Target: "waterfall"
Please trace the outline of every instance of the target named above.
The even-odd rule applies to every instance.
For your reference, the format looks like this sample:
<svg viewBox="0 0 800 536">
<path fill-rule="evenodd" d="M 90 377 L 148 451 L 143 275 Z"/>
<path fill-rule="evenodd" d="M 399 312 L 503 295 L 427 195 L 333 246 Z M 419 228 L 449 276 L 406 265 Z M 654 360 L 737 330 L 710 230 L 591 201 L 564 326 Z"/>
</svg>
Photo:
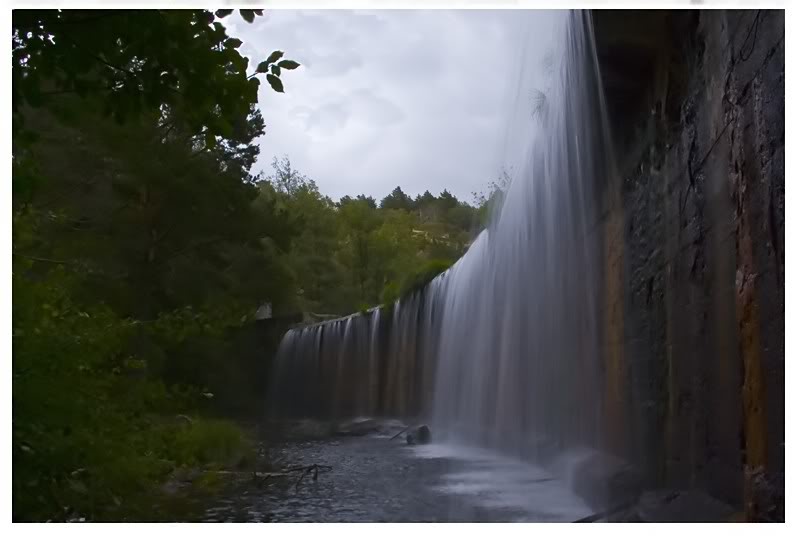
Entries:
<svg viewBox="0 0 800 536">
<path fill-rule="evenodd" d="M 601 214 L 601 187 L 609 176 L 607 123 L 603 103 L 590 14 L 582 12 L 526 12 L 528 41 L 523 50 L 518 93 L 509 124 L 507 165 L 513 178 L 503 204 L 465 255 L 450 269 L 423 288 L 385 308 L 287 332 L 276 358 L 275 404 L 286 413 L 331 417 L 362 415 L 421 416 L 430 420 L 437 438 L 480 445 L 511 452 L 533 454 L 540 445 L 598 445 L 602 426 L 603 359 L 599 296 L 603 266 L 600 260 L 602 233 L 597 231 Z"/>
<path fill-rule="evenodd" d="M 522 74 L 518 120 L 513 122 L 510 139 L 525 140 L 512 164 L 512 180 L 504 204 L 485 232 L 448 274 L 448 290 L 444 298 L 433 414 L 435 427 L 456 439 L 481 442 L 496 448 L 518 450 L 545 439 L 559 444 L 598 444 L 598 409 L 602 391 L 602 346 L 597 305 L 600 248 L 594 232 L 599 216 L 598 188 L 607 178 L 604 116 L 588 15 L 570 12 L 539 15 L 539 31 L 550 33 L 547 40 L 554 45 L 541 62 L 525 62 Z M 533 114 L 525 114 L 525 98 L 532 90 L 537 97 Z"/>
</svg>

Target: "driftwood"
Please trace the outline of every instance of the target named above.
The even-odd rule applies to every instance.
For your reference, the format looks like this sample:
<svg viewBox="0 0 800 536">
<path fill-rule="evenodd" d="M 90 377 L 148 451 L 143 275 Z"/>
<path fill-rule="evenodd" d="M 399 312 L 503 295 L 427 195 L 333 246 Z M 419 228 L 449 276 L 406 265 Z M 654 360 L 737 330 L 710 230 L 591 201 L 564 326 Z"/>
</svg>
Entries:
<svg viewBox="0 0 800 536">
<path fill-rule="evenodd" d="M 629 508 L 635 504 L 635 501 L 631 501 L 616 506 L 600 512 L 598 512 L 572 522 L 576 523 L 591 523 L 608 517 Z"/>
<path fill-rule="evenodd" d="M 252 478 L 261 486 L 268 480 L 272 478 L 285 477 L 291 477 L 301 473 L 295 484 L 295 490 L 306 476 L 313 473 L 312 481 L 316 481 L 320 472 L 329 472 L 334 469 L 330 466 L 316 464 L 312 464 L 307 466 L 298 466 L 290 468 L 280 472 L 266 472 L 252 471 Z M 231 475 L 240 475 L 247 474 L 246 472 L 221 470 L 212 472 L 216 474 Z"/>
<path fill-rule="evenodd" d="M 329 472 L 334 469 L 330 466 L 315 464 L 311 464 L 313 465 L 296 467 L 291 469 L 287 469 L 285 473 L 288 474 L 300 472 L 300 476 L 295 484 L 295 489 L 297 489 L 304 478 L 313 472 L 312 480 L 315 481 L 318 479 L 318 475 L 321 469 L 324 472 Z"/>
<path fill-rule="evenodd" d="M 399 436 L 403 433 L 407 431 L 413 425 L 409 425 L 389 439 L 391 440 L 389 441 L 393 440 Z"/>
</svg>

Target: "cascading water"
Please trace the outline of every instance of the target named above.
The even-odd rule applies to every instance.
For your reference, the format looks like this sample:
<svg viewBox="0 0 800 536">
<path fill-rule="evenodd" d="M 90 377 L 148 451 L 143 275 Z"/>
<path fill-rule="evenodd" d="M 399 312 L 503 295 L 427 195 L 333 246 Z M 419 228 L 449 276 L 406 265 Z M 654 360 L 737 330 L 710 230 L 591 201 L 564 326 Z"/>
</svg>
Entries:
<svg viewBox="0 0 800 536">
<path fill-rule="evenodd" d="M 422 416 L 431 420 L 436 439 L 476 445 L 534 458 L 543 444 L 560 450 L 573 445 L 599 446 L 601 439 L 604 382 L 598 293 L 602 276 L 600 219 L 601 185 L 610 178 L 609 138 L 589 13 L 528 11 L 525 27 L 530 39 L 524 49 L 517 101 L 510 122 L 506 164 L 513 178 L 501 208 L 461 260 L 426 287 L 389 307 L 288 332 L 276 357 L 275 407 L 308 416 L 340 417 L 362 415 Z"/>
<path fill-rule="evenodd" d="M 599 216 L 598 187 L 608 176 L 605 121 L 588 14 L 572 13 L 537 13 L 534 48 L 547 43 L 539 62 L 524 61 L 517 114 L 512 127 L 512 180 L 503 205 L 486 231 L 447 275 L 448 287 L 444 296 L 433 409 L 434 426 L 453 438 L 511 450 L 529 450 L 532 443 L 544 440 L 558 444 L 597 444 L 601 392 L 601 342 L 596 301 L 598 289 L 598 240 L 592 235 Z"/>
</svg>

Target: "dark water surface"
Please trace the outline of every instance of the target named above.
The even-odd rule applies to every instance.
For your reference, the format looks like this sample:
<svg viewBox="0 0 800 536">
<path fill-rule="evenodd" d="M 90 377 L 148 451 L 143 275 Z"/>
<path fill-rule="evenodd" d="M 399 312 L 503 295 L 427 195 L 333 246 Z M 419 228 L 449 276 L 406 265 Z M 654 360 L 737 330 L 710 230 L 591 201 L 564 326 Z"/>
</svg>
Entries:
<svg viewBox="0 0 800 536">
<path fill-rule="evenodd" d="M 331 472 L 320 472 L 316 482 L 307 476 L 296 486 L 297 478 L 274 478 L 260 485 L 250 484 L 207 507 L 199 521 L 250 522 L 440 522 L 573 521 L 591 513 L 584 503 L 570 492 L 565 483 L 536 466 L 473 449 L 437 444 L 408 446 L 402 436 L 390 441 L 391 434 L 375 434 L 361 437 L 345 437 L 320 440 L 290 440 L 270 446 L 270 459 L 278 467 L 318 464 L 332 467 Z"/>
</svg>

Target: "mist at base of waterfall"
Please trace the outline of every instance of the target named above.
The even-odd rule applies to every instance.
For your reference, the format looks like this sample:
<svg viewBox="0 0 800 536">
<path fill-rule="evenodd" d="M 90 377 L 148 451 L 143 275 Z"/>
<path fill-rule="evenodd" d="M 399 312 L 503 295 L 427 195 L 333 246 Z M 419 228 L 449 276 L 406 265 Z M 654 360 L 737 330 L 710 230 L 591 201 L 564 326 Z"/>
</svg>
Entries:
<svg viewBox="0 0 800 536">
<path fill-rule="evenodd" d="M 516 521 L 563 522 L 575 521 L 591 514 L 592 510 L 569 489 L 569 485 L 562 476 L 540 466 L 509 457 L 499 455 L 493 450 L 465 446 L 461 444 L 434 443 L 429 445 L 419 446 L 413 450 L 414 455 L 421 458 L 442 459 L 453 462 L 453 468 L 442 476 L 442 483 L 435 488 L 446 494 L 460 496 L 466 500 L 487 508 L 511 509 L 520 513 Z"/>
</svg>

